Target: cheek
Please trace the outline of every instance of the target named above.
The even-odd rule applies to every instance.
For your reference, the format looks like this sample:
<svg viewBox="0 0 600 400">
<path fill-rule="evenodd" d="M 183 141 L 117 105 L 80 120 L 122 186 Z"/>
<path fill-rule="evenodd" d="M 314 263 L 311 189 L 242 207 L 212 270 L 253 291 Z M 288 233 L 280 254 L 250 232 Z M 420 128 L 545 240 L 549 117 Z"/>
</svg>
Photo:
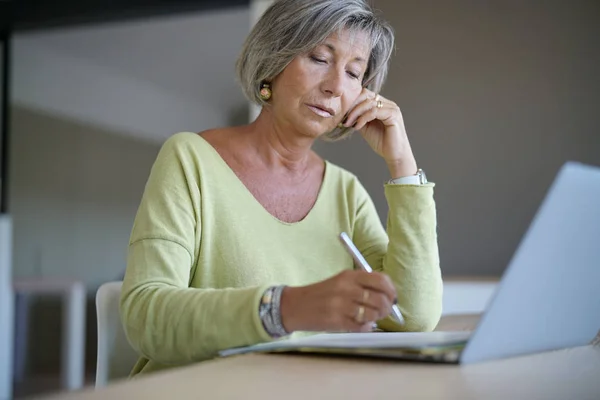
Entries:
<svg viewBox="0 0 600 400">
<path fill-rule="evenodd" d="M 319 79 L 319 69 L 304 60 L 295 60 L 285 69 L 281 76 L 280 85 L 285 86 L 285 90 L 289 92 L 301 92 L 312 87 Z"/>
<path fill-rule="evenodd" d="M 362 92 L 362 87 L 358 87 L 357 89 L 353 89 L 349 90 L 345 96 L 343 106 L 345 112 L 349 111 L 355 104 L 358 98 Z"/>
<path fill-rule="evenodd" d="M 310 79 L 308 79 L 302 74 L 294 74 L 293 71 L 289 71 L 283 79 L 279 83 L 278 88 L 280 93 L 284 98 L 284 102 L 290 101 L 297 97 L 302 95 L 306 88 L 310 83 Z"/>
</svg>

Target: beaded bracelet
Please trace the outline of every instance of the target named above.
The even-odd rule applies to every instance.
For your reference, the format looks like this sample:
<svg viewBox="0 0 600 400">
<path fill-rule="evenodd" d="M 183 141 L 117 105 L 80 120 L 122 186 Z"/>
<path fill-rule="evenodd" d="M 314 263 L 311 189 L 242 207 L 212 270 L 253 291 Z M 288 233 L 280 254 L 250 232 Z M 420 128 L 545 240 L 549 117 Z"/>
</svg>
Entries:
<svg viewBox="0 0 600 400">
<path fill-rule="evenodd" d="M 272 338 L 279 338 L 290 334 L 284 328 L 281 319 L 280 306 L 282 290 L 286 287 L 282 285 L 280 286 L 274 286 L 267 289 L 262 296 L 259 308 L 259 315 L 264 328 Z"/>
</svg>

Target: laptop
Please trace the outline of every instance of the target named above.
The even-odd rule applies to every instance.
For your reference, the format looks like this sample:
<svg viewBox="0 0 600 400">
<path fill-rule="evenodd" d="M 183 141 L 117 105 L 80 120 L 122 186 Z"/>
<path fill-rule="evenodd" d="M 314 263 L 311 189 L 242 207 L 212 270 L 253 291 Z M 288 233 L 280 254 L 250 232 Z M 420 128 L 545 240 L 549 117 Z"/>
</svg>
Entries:
<svg viewBox="0 0 600 400">
<path fill-rule="evenodd" d="M 473 332 L 368 333 L 322 334 L 287 339 L 245 347 L 229 349 L 219 352 L 222 357 L 238 354 L 257 352 L 282 353 L 309 353 L 388 358 L 402 360 L 468 364 L 589 344 L 600 331 L 600 168 L 569 161 L 561 168 L 504 273 L 492 299 Z"/>
</svg>

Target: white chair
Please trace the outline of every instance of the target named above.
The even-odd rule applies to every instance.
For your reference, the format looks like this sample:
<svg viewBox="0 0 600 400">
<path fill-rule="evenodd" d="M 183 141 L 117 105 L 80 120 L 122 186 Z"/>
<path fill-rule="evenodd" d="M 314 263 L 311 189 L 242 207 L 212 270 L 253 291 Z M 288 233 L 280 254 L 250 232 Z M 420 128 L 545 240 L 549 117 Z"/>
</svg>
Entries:
<svg viewBox="0 0 600 400">
<path fill-rule="evenodd" d="M 105 283 L 101 285 L 96 294 L 97 323 L 98 331 L 97 362 L 95 387 L 99 388 L 107 385 L 109 381 L 127 377 L 135 364 L 139 356 L 129 343 L 127 339 L 120 318 L 119 303 L 122 281 Z"/>
</svg>

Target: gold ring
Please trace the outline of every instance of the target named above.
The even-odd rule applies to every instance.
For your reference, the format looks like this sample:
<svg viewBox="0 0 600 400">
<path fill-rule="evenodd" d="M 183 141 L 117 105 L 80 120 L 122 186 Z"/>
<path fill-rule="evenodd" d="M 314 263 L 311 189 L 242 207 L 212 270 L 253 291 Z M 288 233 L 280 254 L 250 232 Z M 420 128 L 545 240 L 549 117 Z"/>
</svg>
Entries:
<svg viewBox="0 0 600 400">
<path fill-rule="evenodd" d="M 364 290 L 363 293 L 363 297 L 362 302 L 365 303 L 366 303 L 369 297 L 369 293 L 370 294 L 368 290 Z"/>
<path fill-rule="evenodd" d="M 357 311 L 356 322 L 361 323 L 363 323 L 363 321 L 365 310 L 364 306 L 359 306 Z"/>
<path fill-rule="evenodd" d="M 377 108 L 382 108 L 383 104 L 381 100 L 378 100 L 377 103 Z"/>
</svg>

